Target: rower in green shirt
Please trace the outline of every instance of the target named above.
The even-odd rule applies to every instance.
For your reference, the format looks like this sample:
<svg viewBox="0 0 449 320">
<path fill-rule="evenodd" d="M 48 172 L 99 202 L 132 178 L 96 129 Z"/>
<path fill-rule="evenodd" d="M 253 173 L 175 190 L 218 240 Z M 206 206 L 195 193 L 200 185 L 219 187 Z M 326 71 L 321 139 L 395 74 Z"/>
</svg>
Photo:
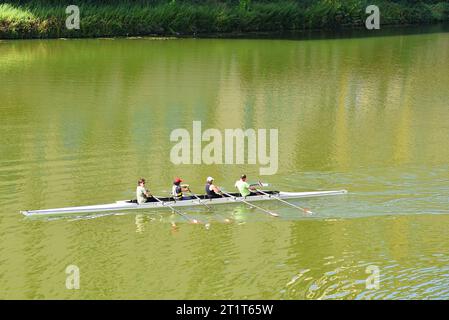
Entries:
<svg viewBox="0 0 449 320">
<path fill-rule="evenodd" d="M 240 179 L 235 184 L 235 186 L 238 190 L 240 194 L 244 197 L 246 197 L 256 192 L 256 188 L 248 183 L 247 181 L 246 183 L 247 178 L 245 174 L 243 174 Z"/>
</svg>

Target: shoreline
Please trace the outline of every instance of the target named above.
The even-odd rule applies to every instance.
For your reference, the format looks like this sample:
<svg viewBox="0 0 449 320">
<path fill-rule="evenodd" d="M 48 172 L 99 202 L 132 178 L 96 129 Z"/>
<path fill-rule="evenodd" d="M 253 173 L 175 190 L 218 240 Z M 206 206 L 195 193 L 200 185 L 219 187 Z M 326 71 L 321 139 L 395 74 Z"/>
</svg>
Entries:
<svg viewBox="0 0 449 320">
<path fill-rule="evenodd" d="M 0 5 L 0 40 L 13 39 L 103 38 L 140 37 L 167 38 L 242 38 L 272 36 L 277 34 L 276 39 L 286 34 L 294 34 L 307 37 L 310 33 L 323 33 L 327 34 L 360 30 L 365 29 L 365 21 L 368 16 L 365 12 L 367 1 L 345 0 L 338 0 L 331 2 L 319 0 L 307 5 L 288 0 L 264 1 L 211 1 L 207 0 L 200 4 L 191 0 L 182 0 L 168 2 L 139 0 L 123 3 L 112 1 L 108 4 L 99 4 L 89 0 L 79 2 L 80 18 L 80 29 L 68 30 L 65 25 L 68 16 L 65 12 L 65 6 L 60 3 L 51 4 L 46 0 L 32 0 L 24 4 L 20 1 L 11 1 Z M 380 12 L 380 22 L 381 30 L 385 28 L 415 26 L 431 26 L 449 22 L 449 2 L 424 0 L 418 3 L 408 0 L 396 4 L 382 0 L 378 4 Z M 243 9 L 241 3 L 250 3 Z M 374 34 L 380 30 L 370 30 Z"/>
<path fill-rule="evenodd" d="M 144 40 L 163 41 L 193 39 L 204 40 L 210 39 L 239 40 L 317 40 L 376 37 L 420 34 L 425 33 L 430 33 L 449 32 L 449 22 L 441 22 L 443 23 L 427 24 L 391 25 L 385 26 L 379 30 L 368 30 L 362 27 L 340 28 L 337 30 L 325 30 L 321 29 L 305 30 L 287 30 L 280 32 L 273 31 L 259 32 L 253 32 L 213 33 L 204 33 L 193 35 L 188 34 L 175 36 L 158 35 L 150 34 L 146 35 L 112 36 L 82 37 L 67 37 L 27 38 L 0 38 L 0 42 L 11 42 L 27 40 L 29 41 L 42 40 L 140 40 Z"/>
</svg>

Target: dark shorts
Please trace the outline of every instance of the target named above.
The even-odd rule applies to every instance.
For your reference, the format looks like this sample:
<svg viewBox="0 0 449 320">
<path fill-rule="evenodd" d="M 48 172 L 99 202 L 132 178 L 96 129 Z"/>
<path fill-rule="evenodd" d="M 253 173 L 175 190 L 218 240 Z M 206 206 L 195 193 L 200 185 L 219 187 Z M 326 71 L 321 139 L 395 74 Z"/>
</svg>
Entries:
<svg viewBox="0 0 449 320">
<path fill-rule="evenodd" d="M 175 201 L 179 201 L 188 200 L 194 199 L 194 197 L 192 196 L 183 196 L 180 198 L 174 198 Z"/>
<path fill-rule="evenodd" d="M 218 198 L 222 198 L 222 196 L 217 194 L 213 194 L 215 195 L 206 195 L 206 199 Z"/>
</svg>

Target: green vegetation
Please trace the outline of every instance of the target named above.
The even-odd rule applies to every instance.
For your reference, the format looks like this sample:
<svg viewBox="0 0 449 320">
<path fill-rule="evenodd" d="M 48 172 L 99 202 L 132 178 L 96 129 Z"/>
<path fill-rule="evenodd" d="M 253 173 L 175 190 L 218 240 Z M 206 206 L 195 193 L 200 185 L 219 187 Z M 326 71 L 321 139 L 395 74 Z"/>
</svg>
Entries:
<svg viewBox="0 0 449 320">
<path fill-rule="evenodd" d="M 365 8 L 370 4 L 376 4 L 380 8 L 382 25 L 425 24 L 449 21 L 449 2 L 440 0 L 397 0 L 393 1 L 381 0 L 377 1 L 359 0 L 281 0 L 272 1 L 254 0 L 165 0 L 91 1 L 31 0 L 33 1 L 2 1 L 0 5 L 0 38 L 94 37 L 107 36 L 172 35 L 192 35 L 204 33 L 217 33 L 300 30 L 315 29 L 326 29 L 344 27 L 363 27 L 366 17 Z M 66 15 L 65 8 L 71 4 L 79 5 L 81 13 L 81 28 L 77 30 L 68 30 L 65 26 Z"/>
</svg>

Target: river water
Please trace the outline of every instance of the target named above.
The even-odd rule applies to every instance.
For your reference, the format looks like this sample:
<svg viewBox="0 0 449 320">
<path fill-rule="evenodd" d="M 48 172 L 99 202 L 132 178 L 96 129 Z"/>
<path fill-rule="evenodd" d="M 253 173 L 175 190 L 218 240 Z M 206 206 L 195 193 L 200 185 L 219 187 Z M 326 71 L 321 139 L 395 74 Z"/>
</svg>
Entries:
<svg viewBox="0 0 449 320">
<path fill-rule="evenodd" d="M 449 299 L 449 150 L 448 146 L 449 127 L 449 32 L 316 40 L 224 39 L 180 39 L 176 40 L 122 39 L 0 41 L 0 298 L 49 299 L 133 299 Z M 276 191 L 349 190 L 348 195 L 292 200 L 293 204 L 312 209 L 312 216 L 277 202 L 259 204 L 281 215 L 276 219 L 240 204 L 220 206 L 210 213 L 205 207 L 186 208 L 185 212 L 211 226 L 190 224 L 165 209 L 32 219 L 20 215 L 20 210 L 107 203 L 133 198 L 137 179 L 143 175 L 154 195 L 167 195 L 174 176 L 181 175 L 197 194 L 202 192 L 205 178 L 210 175 L 228 191 L 243 171 L 251 181 L 264 180 Z M 170 133 L 180 127 L 192 132 L 193 121 L 201 121 L 203 131 L 211 127 L 222 133 L 230 128 L 278 129 L 278 164 L 276 174 L 260 176 L 261 164 L 172 164 Z M 66 289 L 66 269 L 70 264 L 80 268 L 80 289 Z M 173 220 L 179 228 L 170 227 Z"/>
</svg>

